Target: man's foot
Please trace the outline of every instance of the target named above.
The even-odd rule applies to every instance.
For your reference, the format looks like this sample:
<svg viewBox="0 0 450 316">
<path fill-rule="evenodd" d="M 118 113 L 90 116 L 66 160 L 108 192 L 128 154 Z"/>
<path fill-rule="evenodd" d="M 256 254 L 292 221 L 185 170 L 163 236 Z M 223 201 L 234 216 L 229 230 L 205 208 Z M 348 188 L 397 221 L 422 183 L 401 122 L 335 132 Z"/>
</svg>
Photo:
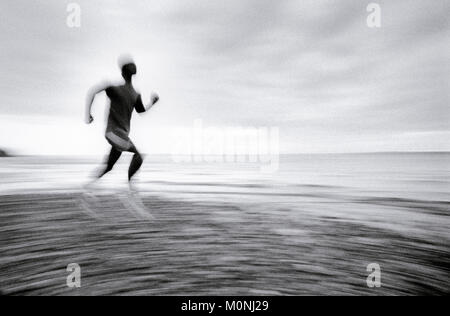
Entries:
<svg viewBox="0 0 450 316">
<path fill-rule="evenodd" d="M 121 196 L 122 203 L 126 206 L 132 211 L 134 211 L 135 218 L 149 220 L 154 220 L 154 218 L 144 204 L 141 199 L 138 192 L 136 190 L 131 184 L 129 184 L 129 188 L 125 196 Z"/>
<path fill-rule="evenodd" d="M 97 184 L 98 179 L 94 179 L 85 184 L 82 188 L 82 190 L 86 191 L 90 191 L 94 189 L 95 189 L 95 185 Z"/>
<path fill-rule="evenodd" d="M 90 217 L 91 217 L 98 220 L 99 218 L 95 212 L 91 209 L 90 205 L 93 203 L 95 204 L 97 201 L 97 199 L 92 193 L 82 192 L 80 198 L 80 206 L 84 213 Z"/>
</svg>

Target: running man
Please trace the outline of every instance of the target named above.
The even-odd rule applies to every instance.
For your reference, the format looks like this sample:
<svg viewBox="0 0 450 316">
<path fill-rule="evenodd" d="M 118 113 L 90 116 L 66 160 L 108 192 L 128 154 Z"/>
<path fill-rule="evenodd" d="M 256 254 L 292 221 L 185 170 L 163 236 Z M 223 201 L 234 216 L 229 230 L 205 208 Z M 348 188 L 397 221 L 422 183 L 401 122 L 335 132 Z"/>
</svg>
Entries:
<svg viewBox="0 0 450 316">
<path fill-rule="evenodd" d="M 143 113 L 147 111 L 151 108 L 158 102 L 159 98 L 158 94 L 152 93 L 150 103 L 146 106 L 143 105 L 141 95 L 137 93 L 133 86 L 132 79 L 137 72 L 137 68 L 134 62 L 126 62 L 121 67 L 122 76 L 125 81 L 124 84 L 115 86 L 114 85 L 98 88 L 91 89 L 88 98 L 86 108 L 86 123 L 91 124 L 94 120 L 91 113 L 92 106 L 96 95 L 105 91 L 110 101 L 110 108 L 105 136 L 107 140 L 112 147 L 105 167 L 97 176 L 96 181 L 111 171 L 123 152 L 129 152 L 134 154 L 128 172 L 128 179 L 130 184 L 133 177 L 140 168 L 143 162 L 143 158 L 129 137 L 130 131 L 130 125 L 133 112 L 135 110 L 139 113 Z"/>
</svg>

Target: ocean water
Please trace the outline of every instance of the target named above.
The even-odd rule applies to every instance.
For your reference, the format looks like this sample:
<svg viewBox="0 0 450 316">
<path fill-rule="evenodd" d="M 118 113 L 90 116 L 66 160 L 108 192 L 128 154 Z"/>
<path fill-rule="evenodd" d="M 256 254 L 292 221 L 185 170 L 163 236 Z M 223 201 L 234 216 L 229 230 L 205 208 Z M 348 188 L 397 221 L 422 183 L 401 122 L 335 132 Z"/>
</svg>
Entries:
<svg viewBox="0 0 450 316">
<path fill-rule="evenodd" d="M 210 191 L 217 199 L 222 194 L 230 195 L 271 193 L 275 195 L 291 195 L 313 192 L 322 189 L 346 191 L 350 194 L 374 196 L 380 195 L 407 198 L 416 198 L 428 200 L 449 200 L 450 175 L 450 153 L 382 153 L 378 154 L 339 154 L 287 155 L 281 156 L 278 170 L 272 173 L 261 172 L 259 163 L 174 163 L 170 156 L 148 156 L 136 181 L 142 190 L 189 194 L 206 194 Z M 76 189 L 84 184 L 101 164 L 103 157 L 55 157 L 37 156 L 33 157 L 0 158 L 0 193 L 43 188 L 54 189 Z M 102 183 L 104 188 L 121 186 L 126 182 L 127 170 L 131 156 L 124 156 L 119 162 L 112 173 L 106 176 Z"/>
<path fill-rule="evenodd" d="M 238 295 L 266 294 L 285 295 L 312 294 L 449 294 L 450 248 L 450 153 L 382 153 L 372 154 L 287 155 L 280 158 L 279 171 L 272 173 L 261 173 L 260 165 L 251 163 L 174 163 L 169 157 L 149 156 L 137 178 L 137 186 L 145 204 L 159 221 L 157 232 L 154 226 L 144 226 L 137 220 L 109 224 L 110 235 L 86 240 L 86 235 L 96 236 L 99 223 L 94 224 L 77 209 L 76 200 L 81 188 L 102 160 L 97 157 L 24 157 L 0 159 L 0 236 L 15 247 L 0 246 L 0 274 L 3 278 L 3 291 L 13 294 L 68 294 L 56 284 L 61 275 L 52 273 L 57 267 L 42 258 L 53 252 L 61 253 L 66 241 L 82 239 L 85 246 L 79 253 L 75 250 L 68 256 L 81 261 L 96 258 L 107 265 L 104 271 L 96 266 L 97 274 L 90 274 L 91 285 L 101 279 L 105 287 L 92 285 L 81 290 L 83 294 L 215 294 Z M 129 156 L 125 156 L 110 175 L 99 183 L 97 209 L 106 219 L 119 218 L 124 214 L 124 206 L 115 198 L 127 189 L 126 180 Z M 43 227 L 63 224 L 76 230 L 87 222 L 88 233 L 61 233 L 56 249 L 33 248 L 48 237 L 34 234 L 32 240 L 25 236 L 32 222 L 40 233 Z M 20 264 L 42 274 L 44 281 L 30 272 L 31 284 L 17 278 L 14 270 L 20 267 L 14 259 L 16 255 L 26 256 L 33 253 L 32 262 Z M 368 263 L 381 264 L 383 285 L 380 289 L 369 289 L 366 284 Z M 129 244 L 126 252 L 118 254 L 115 244 L 124 243 L 121 229 L 128 232 Z M 140 261 L 124 270 L 111 265 L 111 255 L 117 263 Z M 103 277 L 115 271 L 122 276 L 117 279 Z M 129 283 L 137 278 L 141 282 L 139 288 Z M 52 221 L 53 216 L 63 216 L 64 220 Z M 155 259 L 164 268 L 155 269 Z M 191 259 L 180 260 L 180 253 Z M 99 259 L 98 246 L 104 251 Z"/>
</svg>

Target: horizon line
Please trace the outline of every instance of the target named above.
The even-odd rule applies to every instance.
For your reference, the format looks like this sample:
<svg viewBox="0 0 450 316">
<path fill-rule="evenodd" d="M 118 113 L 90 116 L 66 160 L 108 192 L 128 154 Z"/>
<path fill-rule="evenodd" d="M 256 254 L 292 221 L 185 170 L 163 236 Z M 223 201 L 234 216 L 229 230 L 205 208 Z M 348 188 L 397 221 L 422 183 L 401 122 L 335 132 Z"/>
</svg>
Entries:
<svg viewBox="0 0 450 316">
<path fill-rule="evenodd" d="M 450 150 L 446 150 L 440 151 L 432 150 L 434 151 L 372 151 L 350 152 L 309 152 L 287 153 L 280 153 L 279 156 L 309 155 L 351 155 L 378 154 L 450 154 Z M 16 157 L 33 157 L 38 156 L 45 157 L 45 156 L 52 157 L 50 156 L 59 157 L 79 157 L 102 156 L 105 154 L 40 154 L 14 154 L 13 152 L 9 152 L 9 157 L 13 158 Z M 170 153 L 144 153 L 145 155 L 150 156 L 171 156 L 175 154 Z M 194 154 L 176 154 L 176 156 L 197 156 Z M 205 155 L 208 156 L 227 156 L 225 155 Z M 242 155 L 236 155 L 239 156 L 249 156 L 249 154 L 244 154 Z"/>
</svg>

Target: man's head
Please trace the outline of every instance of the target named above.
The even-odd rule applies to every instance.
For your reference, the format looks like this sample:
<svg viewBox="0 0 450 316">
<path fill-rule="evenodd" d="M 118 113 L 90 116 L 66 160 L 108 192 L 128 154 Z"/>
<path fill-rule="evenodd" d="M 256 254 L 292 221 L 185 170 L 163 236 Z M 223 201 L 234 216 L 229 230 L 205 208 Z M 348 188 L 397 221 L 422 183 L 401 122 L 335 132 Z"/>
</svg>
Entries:
<svg viewBox="0 0 450 316">
<path fill-rule="evenodd" d="M 134 74 L 135 75 L 137 73 L 137 69 L 136 65 L 132 62 L 126 64 L 121 67 L 122 77 L 126 80 L 130 80 Z"/>
<path fill-rule="evenodd" d="M 133 60 L 130 56 L 121 56 L 119 59 L 118 63 L 121 70 L 122 76 L 125 80 L 131 80 L 132 76 L 136 74 L 137 73 L 137 69 L 136 65 Z"/>
</svg>

